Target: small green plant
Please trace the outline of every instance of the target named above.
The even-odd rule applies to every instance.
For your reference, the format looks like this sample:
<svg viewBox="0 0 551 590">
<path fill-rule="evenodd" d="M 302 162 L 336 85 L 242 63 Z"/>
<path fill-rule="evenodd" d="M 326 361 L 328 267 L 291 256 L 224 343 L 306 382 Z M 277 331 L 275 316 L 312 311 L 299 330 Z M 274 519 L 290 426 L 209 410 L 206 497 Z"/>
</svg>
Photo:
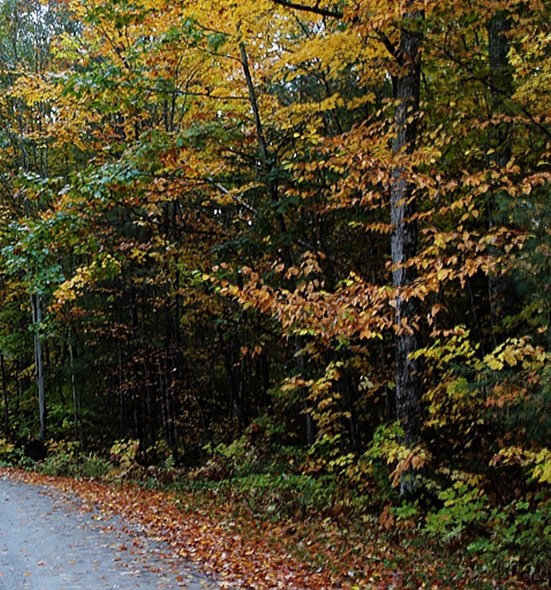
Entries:
<svg viewBox="0 0 551 590">
<path fill-rule="evenodd" d="M 215 446 L 208 445 L 204 448 L 211 456 L 205 465 L 191 474 L 191 479 L 209 479 L 213 481 L 220 481 L 237 477 L 241 477 L 253 473 L 255 464 L 258 460 L 258 453 L 256 448 L 250 442 L 246 436 L 244 436 L 227 445 L 222 443 Z"/>
<path fill-rule="evenodd" d="M 0 465 L 8 467 L 31 468 L 34 464 L 33 460 L 26 456 L 23 449 L 10 442 L 5 439 L 0 439 Z"/>
<path fill-rule="evenodd" d="M 176 461 L 173 454 L 171 452 L 165 459 L 163 463 L 163 469 L 168 472 L 173 472 L 176 467 Z"/>
<path fill-rule="evenodd" d="M 413 528 L 419 520 L 420 513 L 419 502 L 417 501 L 409 501 L 405 500 L 400 505 L 393 508 L 390 511 L 400 528 Z"/>
<path fill-rule="evenodd" d="M 437 538 L 442 542 L 447 544 L 458 541 L 462 541 L 466 535 L 483 527 L 486 521 L 488 513 L 487 506 L 487 497 L 482 490 L 475 485 L 470 485 L 469 481 L 459 473 L 458 480 L 451 486 L 441 491 L 438 495 L 438 499 L 444 504 L 438 511 L 427 514 L 425 530 L 431 536 Z"/>
<path fill-rule="evenodd" d="M 110 449 L 110 458 L 111 462 L 121 467 L 121 469 L 127 469 L 136 465 L 139 448 L 139 440 L 130 439 L 128 440 L 120 440 L 115 442 Z"/>
<path fill-rule="evenodd" d="M 39 471 L 47 475 L 57 475 L 100 480 L 106 477 L 112 466 L 108 461 L 93 454 L 85 454 L 80 451 L 79 443 L 74 441 L 50 441 L 48 447 L 48 457 L 42 462 L 36 466 Z"/>
<path fill-rule="evenodd" d="M 113 466 L 106 460 L 94 454 L 90 454 L 86 455 L 81 455 L 78 467 L 74 475 L 82 478 L 101 481 L 106 478 Z"/>
<path fill-rule="evenodd" d="M 217 445 L 214 450 L 214 456 L 227 462 L 233 474 L 238 475 L 249 473 L 258 457 L 255 447 L 251 444 L 245 435 L 228 445 L 222 444 Z"/>
<path fill-rule="evenodd" d="M 50 441 L 48 445 L 48 457 L 42 462 L 38 468 L 41 472 L 50 475 L 59 475 L 66 476 L 73 475 L 78 468 L 79 458 L 79 443 L 72 441 Z"/>
<path fill-rule="evenodd" d="M 138 457 L 140 449 L 140 444 L 138 440 L 132 439 L 117 441 L 111 446 L 109 460 L 112 465 L 109 476 L 115 479 L 125 478 L 128 479 L 139 479 L 144 476 L 144 470 L 138 461 Z"/>
<path fill-rule="evenodd" d="M 482 535 L 469 544 L 468 550 L 479 558 L 493 570 L 505 573 L 522 573 L 530 576 L 541 575 L 548 577 L 551 573 L 551 498 L 538 497 L 540 499 L 532 504 L 525 501 L 516 501 L 503 508 L 494 508 L 488 516 L 487 535 Z"/>
</svg>

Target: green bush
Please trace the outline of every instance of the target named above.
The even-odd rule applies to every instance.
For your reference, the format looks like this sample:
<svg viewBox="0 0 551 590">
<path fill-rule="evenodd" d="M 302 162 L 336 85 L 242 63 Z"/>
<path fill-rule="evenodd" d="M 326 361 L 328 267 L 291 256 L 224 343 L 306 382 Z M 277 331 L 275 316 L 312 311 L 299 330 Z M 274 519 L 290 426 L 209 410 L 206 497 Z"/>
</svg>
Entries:
<svg viewBox="0 0 551 590">
<path fill-rule="evenodd" d="M 468 546 L 469 551 L 481 559 L 494 571 L 499 571 L 503 573 L 521 573 L 533 576 L 544 576 L 548 578 L 551 574 L 551 498 L 545 498 L 539 497 L 539 501 L 533 504 L 523 501 L 514 502 L 503 508 L 494 508 L 490 513 L 487 520 L 487 534 L 479 537 Z"/>
<path fill-rule="evenodd" d="M 38 465 L 37 469 L 44 474 L 77 477 L 100 480 L 106 477 L 113 467 L 110 462 L 93 454 L 85 454 L 80 451 L 79 443 L 72 441 L 63 441 L 59 442 L 50 442 L 48 449 L 48 456 L 43 462 Z"/>
<path fill-rule="evenodd" d="M 80 460 L 74 474 L 75 476 L 87 479 L 91 479 L 100 481 L 106 478 L 113 467 L 110 462 L 96 455 L 92 454 L 85 455 L 81 454 L 80 456 Z"/>
<path fill-rule="evenodd" d="M 189 479 L 197 481 L 221 481 L 235 477 L 241 477 L 251 473 L 254 469 L 254 466 L 258 459 L 258 454 L 257 450 L 249 441 L 245 435 L 230 444 L 207 445 L 204 449 L 211 457 L 199 468 L 189 473 Z"/>
<path fill-rule="evenodd" d="M 38 468 L 39 471 L 48 475 L 60 475 L 65 476 L 74 475 L 76 469 L 78 465 L 79 455 L 79 443 L 72 441 L 59 441 L 61 442 L 50 441 L 48 448 L 48 457 L 42 462 Z"/>
<path fill-rule="evenodd" d="M 443 507 L 437 511 L 427 514 L 425 530 L 431 536 L 436 537 L 445 544 L 464 540 L 465 536 L 469 535 L 484 525 L 487 518 L 487 498 L 483 491 L 475 486 L 469 486 L 465 481 L 457 481 L 453 486 L 442 491 L 438 495 L 439 500 L 443 503 Z"/>
<path fill-rule="evenodd" d="M 14 444 L 9 442 L 5 439 L 0 439 L 0 465 L 10 467 L 29 468 L 33 466 L 35 462 L 25 455 L 23 448 L 18 447 Z"/>
<path fill-rule="evenodd" d="M 502 574 L 521 574 L 535 577 L 549 576 L 551 572 L 551 496 L 541 494 L 532 501 L 515 501 L 505 506 L 492 506 L 489 499 L 480 487 L 474 482 L 469 483 L 465 478 L 459 478 L 452 486 L 441 491 L 437 496 L 443 504 L 441 508 L 427 513 L 423 530 L 430 538 L 446 544 L 459 543 L 466 545 L 470 553 L 490 570 Z"/>
<path fill-rule="evenodd" d="M 336 478 L 329 476 L 320 477 L 301 474 L 251 474 L 244 477 L 216 482 L 201 480 L 188 480 L 184 486 L 200 493 L 208 493 L 219 498 L 223 498 L 230 504 L 236 506 L 238 510 L 243 509 L 257 517 L 273 520 L 292 518 L 306 518 L 313 515 L 329 515 L 341 511 L 345 503 L 351 506 L 352 502 L 339 490 Z"/>
<path fill-rule="evenodd" d="M 249 475 L 237 483 L 237 489 L 247 503 L 253 513 L 261 513 L 275 518 L 293 516 L 304 517 L 309 514 L 322 514 L 328 511 L 338 497 L 335 478 L 329 476 L 319 477 L 297 474 L 273 476 L 269 474 Z"/>
</svg>

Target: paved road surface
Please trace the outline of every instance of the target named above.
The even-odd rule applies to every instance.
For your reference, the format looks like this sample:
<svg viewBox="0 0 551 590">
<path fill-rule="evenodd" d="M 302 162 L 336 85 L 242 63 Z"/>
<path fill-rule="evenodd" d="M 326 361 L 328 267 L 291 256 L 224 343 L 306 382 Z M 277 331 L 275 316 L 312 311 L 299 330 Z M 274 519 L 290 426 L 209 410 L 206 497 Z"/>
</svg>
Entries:
<svg viewBox="0 0 551 590">
<path fill-rule="evenodd" d="M 105 590 L 109 589 L 132 590 L 170 590 L 184 588 L 191 590 L 214 590 L 218 588 L 213 582 L 197 573 L 190 564 L 171 562 L 160 556 L 168 551 L 163 545 L 123 529 L 120 522 L 115 519 L 104 521 L 100 515 L 77 510 L 77 502 L 71 502 L 56 490 L 0 478 L 0 590 Z"/>
</svg>

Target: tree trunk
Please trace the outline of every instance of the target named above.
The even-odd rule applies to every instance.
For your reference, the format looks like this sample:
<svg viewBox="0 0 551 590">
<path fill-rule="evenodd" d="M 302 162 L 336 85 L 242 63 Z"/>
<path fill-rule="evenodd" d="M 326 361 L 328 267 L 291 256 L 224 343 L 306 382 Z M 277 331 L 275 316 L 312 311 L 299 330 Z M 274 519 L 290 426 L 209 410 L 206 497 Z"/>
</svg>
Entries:
<svg viewBox="0 0 551 590">
<path fill-rule="evenodd" d="M 279 193 L 277 180 L 274 178 L 275 160 L 269 153 L 268 146 L 264 132 L 258 104 L 257 95 L 250 70 L 248 57 L 245 46 L 242 42 L 240 48 L 241 60 L 249 94 L 249 98 L 254 118 L 258 144 L 265 175 L 268 192 L 271 201 L 275 206 L 279 201 Z M 279 243 L 281 257 L 287 269 L 292 266 L 292 259 L 290 250 L 287 240 L 287 227 L 282 213 L 276 213 L 275 218 L 280 244 Z"/>
<path fill-rule="evenodd" d="M 46 437 L 46 408 L 43 363 L 43 355 L 41 337 L 42 307 L 40 296 L 37 292 L 31 295 L 31 304 L 33 316 L 34 332 L 34 348 L 36 375 L 39 403 L 39 421 L 40 427 L 39 436 L 39 440 L 45 441 Z"/>
<path fill-rule="evenodd" d="M 5 433 L 5 436 L 8 440 L 10 437 L 10 422 L 8 401 L 7 382 L 7 376 L 5 368 L 4 354 L 0 354 L 0 363 L 2 382 L 2 387 L 4 407 Z"/>
<path fill-rule="evenodd" d="M 73 346 L 72 339 L 72 330 L 69 328 L 68 335 L 68 342 L 70 365 L 72 395 L 73 407 L 74 427 L 75 437 L 79 442 L 81 450 L 84 450 L 84 437 L 82 427 L 80 406 L 81 402 L 77 385 L 77 381 Z"/>
<path fill-rule="evenodd" d="M 504 103 L 513 93 L 513 77 L 508 58 L 510 44 L 507 34 L 510 29 L 510 21 L 506 11 L 499 11 L 487 22 L 489 62 L 490 69 L 491 109 L 492 115 L 496 116 L 503 112 Z M 510 278 L 501 274 L 493 274 L 488 277 L 488 289 L 492 329 L 494 345 L 498 344 L 497 332 L 503 319 L 511 313 L 511 304 L 514 300 L 512 282 Z M 489 163 L 504 171 L 511 158 L 511 124 L 505 121 L 501 121 L 490 128 L 489 143 L 490 150 Z M 488 205 L 489 227 L 497 225 L 498 205 L 496 199 L 497 195 L 491 195 Z"/>
<path fill-rule="evenodd" d="M 404 432 L 404 443 L 410 448 L 421 439 L 422 417 L 420 407 L 421 386 L 417 361 L 411 358 L 411 354 L 417 350 L 418 346 L 415 324 L 418 313 L 418 303 L 416 299 L 404 296 L 403 291 L 416 278 L 416 269 L 408 264 L 415 255 L 417 248 L 417 224 L 413 217 L 415 212 L 415 199 L 412 186 L 407 177 L 407 171 L 401 163 L 404 157 L 414 151 L 417 132 L 417 116 L 419 108 L 420 69 L 420 35 L 407 29 L 422 17 L 417 12 L 405 14 L 398 56 L 400 71 L 393 81 L 395 97 L 397 101 L 395 116 L 395 135 L 393 150 L 397 164 L 392 173 L 391 188 L 391 222 L 394 228 L 391 240 L 391 251 L 393 267 L 393 286 L 396 292 L 395 320 L 397 328 L 395 340 L 395 351 L 396 413 Z M 410 469 L 401 474 L 400 493 L 403 497 L 417 494 L 419 486 L 418 475 Z"/>
</svg>

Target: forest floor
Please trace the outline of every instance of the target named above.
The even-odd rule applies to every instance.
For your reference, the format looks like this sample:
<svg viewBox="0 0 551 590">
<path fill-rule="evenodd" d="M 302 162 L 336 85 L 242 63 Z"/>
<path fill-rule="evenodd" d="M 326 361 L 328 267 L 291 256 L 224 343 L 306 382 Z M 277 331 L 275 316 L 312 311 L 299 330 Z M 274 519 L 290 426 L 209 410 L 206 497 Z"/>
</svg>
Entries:
<svg viewBox="0 0 551 590">
<path fill-rule="evenodd" d="M 406 539 L 392 542 L 391 535 L 365 529 L 362 535 L 325 520 L 317 522 L 277 522 L 245 516 L 223 500 L 195 503 L 192 493 L 175 493 L 128 484 L 113 485 L 2 468 L 0 474 L 0 589 L 62 590 L 117 588 L 123 589 L 186 588 L 192 590 L 221 588 L 250 589 L 328 590 L 339 588 L 353 590 L 458 590 L 466 588 L 507 590 L 538 588 L 515 578 L 498 580 L 457 556 L 419 547 Z M 30 581 L 40 579 L 41 586 Z"/>
</svg>

